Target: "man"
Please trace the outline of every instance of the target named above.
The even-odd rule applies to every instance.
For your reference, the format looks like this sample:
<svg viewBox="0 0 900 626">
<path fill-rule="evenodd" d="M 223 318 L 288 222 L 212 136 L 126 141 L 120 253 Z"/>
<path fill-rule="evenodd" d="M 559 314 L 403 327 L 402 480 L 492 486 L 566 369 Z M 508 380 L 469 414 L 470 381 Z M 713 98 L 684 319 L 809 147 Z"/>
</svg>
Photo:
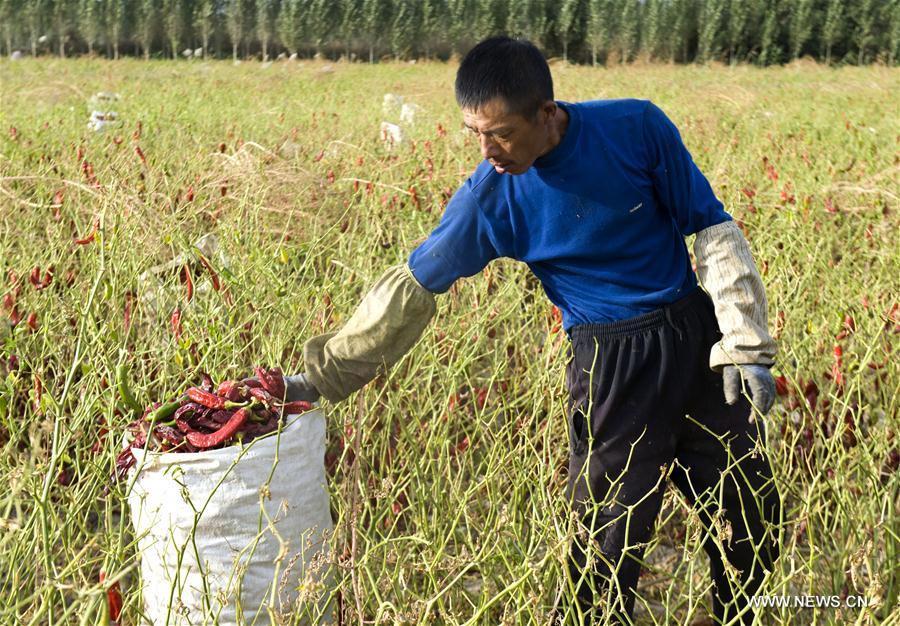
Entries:
<svg viewBox="0 0 900 626">
<path fill-rule="evenodd" d="M 705 545 L 712 565 L 715 619 L 753 621 L 748 602 L 779 552 L 773 534 L 781 509 L 754 412 L 766 414 L 774 399 L 774 381 L 769 371 L 776 348 L 768 333 L 766 296 L 745 240 L 691 158 L 672 122 L 648 100 L 609 100 L 573 104 L 554 101 L 550 71 L 540 52 L 530 43 L 498 36 L 479 43 L 463 60 L 456 77 L 456 95 L 466 126 L 478 137 L 485 160 L 451 199 L 439 225 L 403 264 L 389 269 L 376 283 L 343 329 L 310 339 L 303 347 L 307 373 L 288 378 L 290 398 L 341 400 L 373 378 L 380 367 L 390 366 L 412 347 L 435 312 L 434 294 L 446 292 L 457 279 L 479 273 L 493 258 L 510 257 L 527 263 L 562 314 L 572 353 L 568 366 L 570 457 L 567 495 L 579 526 L 571 547 L 569 593 L 572 605 L 557 612 L 562 620 L 607 619 L 629 622 L 645 543 L 650 539 L 668 477 L 691 503 L 707 529 Z M 683 237 L 693 234 L 698 276 L 709 295 L 699 288 Z"/>
</svg>

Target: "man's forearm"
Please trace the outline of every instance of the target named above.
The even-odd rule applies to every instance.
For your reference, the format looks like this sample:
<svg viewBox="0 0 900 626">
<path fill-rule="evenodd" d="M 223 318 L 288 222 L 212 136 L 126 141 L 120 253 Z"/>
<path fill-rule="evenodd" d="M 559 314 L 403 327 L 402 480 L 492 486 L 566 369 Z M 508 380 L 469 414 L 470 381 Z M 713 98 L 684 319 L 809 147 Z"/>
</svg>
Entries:
<svg viewBox="0 0 900 626">
<path fill-rule="evenodd" d="M 767 302 L 764 287 L 751 254 L 747 241 L 734 221 L 729 220 L 698 232 L 694 245 L 698 276 L 703 286 L 709 293 L 715 306 L 716 317 L 723 335 L 722 340 L 713 346 L 710 356 L 710 368 L 719 372 L 724 366 L 734 364 L 756 364 L 772 366 L 777 346 L 768 331 Z"/>
<path fill-rule="evenodd" d="M 342 400 L 374 378 L 380 368 L 389 367 L 398 361 L 417 341 L 436 311 L 434 295 L 422 287 L 411 273 L 407 263 L 388 268 L 363 299 L 352 316 L 340 330 L 313 337 L 306 342 L 303 350 L 307 376 L 322 396 L 334 402 Z"/>
</svg>

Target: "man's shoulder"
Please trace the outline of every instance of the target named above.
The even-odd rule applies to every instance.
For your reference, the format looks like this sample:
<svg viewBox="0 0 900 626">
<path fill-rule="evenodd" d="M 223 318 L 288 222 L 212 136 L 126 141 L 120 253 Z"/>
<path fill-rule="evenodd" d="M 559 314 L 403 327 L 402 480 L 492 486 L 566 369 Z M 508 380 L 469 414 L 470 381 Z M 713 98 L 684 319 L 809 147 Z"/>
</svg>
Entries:
<svg viewBox="0 0 900 626">
<path fill-rule="evenodd" d="M 633 98 L 622 98 L 620 99 L 603 99 L 584 101 L 572 104 L 581 114 L 583 119 L 588 122 L 606 122 L 623 118 L 642 118 L 648 106 L 652 104 L 650 100 Z"/>
<path fill-rule="evenodd" d="M 473 174 L 463 184 L 462 188 L 468 191 L 474 201 L 480 204 L 483 199 L 495 192 L 497 187 L 505 181 L 503 175 L 497 173 L 493 166 L 487 160 L 483 160 L 478 166 Z"/>
</svg>

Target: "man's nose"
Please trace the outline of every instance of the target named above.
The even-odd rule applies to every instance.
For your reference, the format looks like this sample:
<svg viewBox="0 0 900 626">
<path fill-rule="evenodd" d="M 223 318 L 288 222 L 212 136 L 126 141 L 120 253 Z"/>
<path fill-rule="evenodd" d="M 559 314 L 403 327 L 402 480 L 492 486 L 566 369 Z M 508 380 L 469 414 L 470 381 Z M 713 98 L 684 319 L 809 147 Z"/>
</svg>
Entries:
<svg viewBox="0 0 900 626">
<path fill-rule="evenodd" d="M 479 139 L 482 153 L 484 159 L 488 159 L 496 157 L 499 153 L 499 149 L 495 141 L 489 135 L 481 134 Z"/>
</svg>

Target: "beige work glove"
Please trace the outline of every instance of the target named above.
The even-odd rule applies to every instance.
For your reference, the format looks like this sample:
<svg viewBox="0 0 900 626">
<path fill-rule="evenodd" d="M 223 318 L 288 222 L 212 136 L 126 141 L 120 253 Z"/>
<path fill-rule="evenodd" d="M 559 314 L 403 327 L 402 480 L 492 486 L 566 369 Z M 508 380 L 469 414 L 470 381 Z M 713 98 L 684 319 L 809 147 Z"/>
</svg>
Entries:
<svg viewBox="0 0 900 626">
<path fill-rule="evenodd" d="M 340 401 L 362 387 L 376 376 L 380 368 L 388 368 L 399 360 L 417 341 L 436 311 L 434 295 L 419 284 L 406 263 L 389 268 L 377 281 L 363 299 L 352 316 L 340 330 L 312 337 L 304 345 L 305 376 L 320 394 L 332 402 Z"/>
<path fill-rule="evenodd" d="M 767 302 L 764 287 L 754 262 L 747 242 L 736 223 L 731 220 L 698 231 L 693 247 L 699 280 L 713 300 L 717 321 L 724 337 L 711 348 L 709 364 L 714 371 L 721 372 L 727 366 L 737 366 L 753 364 L 769 367 L 773 365 L 776 348 L 775 342 L 768 332 L 767 313 Z"/>
</svg>

